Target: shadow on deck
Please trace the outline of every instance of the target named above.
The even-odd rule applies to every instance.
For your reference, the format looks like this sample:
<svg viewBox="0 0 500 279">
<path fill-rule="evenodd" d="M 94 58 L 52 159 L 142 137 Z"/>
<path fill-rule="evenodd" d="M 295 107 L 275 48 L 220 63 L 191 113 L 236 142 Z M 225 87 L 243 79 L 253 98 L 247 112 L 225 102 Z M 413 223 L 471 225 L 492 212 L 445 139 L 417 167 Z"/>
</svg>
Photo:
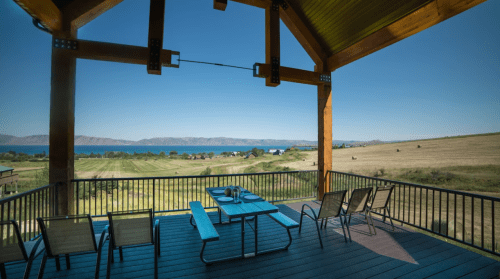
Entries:
<svg viewBox="0 0 500 279">
<path fill-rule="evenodd" d="M 189 224 L 189 214 L 160 217 L 161 233 L 161 256 L 159 260 L 159 270 L 160 278 L 282 278 L 425 278 L 429 277 L 442 278 L 497 278 L 500 270 L 500 262 L 425 235 L 397 226 L 394 233 L 390 226 L 374 219 L 377 230 L 377 236 L 369 236 L 367 223 L 357 220 L 351 221 L 352 243 L 345 243 L 338 221 L 330 222 L 322 232 L 324 249 L 320 248 L 316 228 L 312 220 L 305 217 L 301 235 L 297 229 L 292 230 L 293 242 L 289 250 L 255 257 L 207 266 L 201 262 L 199 255 L 202 244 L 198 231 Z M 115 278 L 153 278 L 153 245 L 131 249 L 124 249 L 124 261 L 119 263 L 119 257 L 115 256 L 116 262 L 112 265 L 111 276 Z M 240 223 L 215 226 L 220 236 L 220 241 L 208 243 L 205 255 L 207 259 L 237 255 L 241 253 Z M 92 278 L 94 274 L 96 255 L 88 255 L 71 257 L 71 269 L 66 271 L 65 260 L 61 261 L 61 271 L 56 271 L 54 260 L 48 260 L 43 278 Z M 265 215 L 259 218 L 259 249 L 273 248 L 285 245 L 288 240 L 286 230 Z M 301 210 L 297 203 L 288 205 L 279 205 L 280 211 L 298 222 L 301 214 L 292 208 Z M 7 278 L 21 278 L 24 271 L 24 265 L 7 266 Z M 254 236 L 253 231 L 246 225 L 245 253 L 253 252 Z M 106 274 L 107 242 L 103 250 L 100 275 L 103 279 Z M 30 278 L 36 278 L 41 260 L 41 255 L 34 262 Z M 95 221 L 95 231 L 100 232 L 108 221 Z M 214 223 L 217 217 L 214 211 L 208 214 Z"/>
</svg>

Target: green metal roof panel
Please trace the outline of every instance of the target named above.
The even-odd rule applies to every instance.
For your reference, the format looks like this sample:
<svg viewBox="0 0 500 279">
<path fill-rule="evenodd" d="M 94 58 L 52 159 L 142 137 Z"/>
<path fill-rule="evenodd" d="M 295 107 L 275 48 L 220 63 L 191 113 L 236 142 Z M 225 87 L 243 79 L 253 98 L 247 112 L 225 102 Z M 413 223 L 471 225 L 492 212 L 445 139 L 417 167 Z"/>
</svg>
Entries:
<svg viewBox="0 0 500 279">
<path fill-rule="evenodd" d="M 298 12 L 302 12 L 306 21 L 305 24 L 309 26 L 312 32 L 315 32 L 320 41 L 326 48 L 330 55 L 337 53 L 361 40 L 375 32 L 418 9 L 433 0 L 348 0 L 331 0 L 327 1 L 323 0 L 288 0 L 289 4 Z"/>
<path fill-rule="evenodd" d="M 1 173 L 14 170 L 13 168 L 2 166 L 0 164 L 0 173 Z"/>
</svg>

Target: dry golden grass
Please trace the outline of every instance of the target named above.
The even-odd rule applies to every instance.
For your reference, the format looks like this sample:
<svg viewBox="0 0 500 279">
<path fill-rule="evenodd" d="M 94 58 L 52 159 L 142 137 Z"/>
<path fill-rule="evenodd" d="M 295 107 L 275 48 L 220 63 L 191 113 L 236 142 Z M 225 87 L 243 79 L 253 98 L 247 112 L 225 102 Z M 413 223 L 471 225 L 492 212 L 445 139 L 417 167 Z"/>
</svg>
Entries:
<svg viewBox="0 0 500 279">
<path fill-rule="evenodd" d="M 382 168 L 389 170 L 394 170 L 408 168 L 439 168 L 453 166 L 469 166 L 500 165 L 500 134 L 487 135 L 426 140 L 359 147 L 333 150 L 332 163 L 332 169 L 337 171 L 361 173 L 364 172 L 372 172 Z M 317 152 L 308 152 L 306 161 L 302 161 L 287 163 L 282 165 L 296 169 L 305 170 L 313 170 L 318 168 L 312 163 L 317 161 Z M 357 157 L 357 160 L 352 160 L 353 156 Z M 419 144 L 422 148 L 417 148 Z M 401 152 L 396 152 L 398 148 Z"/>
</svg>

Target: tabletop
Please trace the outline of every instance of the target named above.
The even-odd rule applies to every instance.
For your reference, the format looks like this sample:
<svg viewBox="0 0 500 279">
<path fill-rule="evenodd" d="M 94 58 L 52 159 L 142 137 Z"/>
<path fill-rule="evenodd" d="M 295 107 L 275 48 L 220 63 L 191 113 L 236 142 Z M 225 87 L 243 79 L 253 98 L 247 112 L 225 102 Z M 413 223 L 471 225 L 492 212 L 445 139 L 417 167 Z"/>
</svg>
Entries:
<svg viewBox="0 0 500 279">
<path fill-rule="evenodd" d="M 234 201 L 226 202 L 221 202 L 216 199 L 226 195 L 223 194 L 214 194 L 212 190 L 222 190 L 227 187 L 215 187 L 213 188 L 206 188 L 206 190 L 219 207 L 228 217 L 233 218 L 245 217 L 250 216 L 254 216 L 264 214 L 274 213 L 279 211 L 278 207 L 277 207 L 262 199 L 255 201 L 246 201 L 244 197 L 246 195 L 253 195 L 252 193 L 245 189 L 241 187 L 242 191 L 242 196 L 240 197 L 241 203 L 234 203 Z"/>
</svg>

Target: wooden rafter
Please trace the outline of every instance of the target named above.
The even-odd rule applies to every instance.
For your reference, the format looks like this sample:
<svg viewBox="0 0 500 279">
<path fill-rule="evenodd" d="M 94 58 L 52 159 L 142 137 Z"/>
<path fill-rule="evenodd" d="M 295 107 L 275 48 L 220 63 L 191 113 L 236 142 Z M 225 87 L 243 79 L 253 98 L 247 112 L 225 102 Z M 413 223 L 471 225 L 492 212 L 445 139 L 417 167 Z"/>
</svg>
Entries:
<svg viewBox="0 0 500 279">
<path fill-rule="evenodd" d="M 214 9 L 221 10 L 221 11 L 225 11 L 225 10 L 227 6 L 227 0 L 213 0 L 214 4 Z"/>
<path fill-rule="evenodd" d="M 417 33 L 473 7 L 487 0 L 435 0 L 403 18 L 381 29 L 353 45 L 335 54 L 328 58 L 328 69 L 332 71 L 388 46 L 401 40 Z"/>
<path fill-rule="evenodd" d="M 266 79 L 266 86 L 278 86 L 280 83 L 280 35 L 279 6 L 279 1 L 275 0 L 271 4 L 265 11 L 265 28 L 266 58 L 266 64 L 271 65 L 271 73 Z"/>
<path fill-rule="evenodd" d="M 18 5 L 34 18 L 40 20 L 40 24 L 51 31 L 60 31 L 62 28 L 62 14 L 55 4 L 50 0 L 14 0 Z"/>
<path fill-rule="evenodd" d="M 161 75 L 161 68 L 162 70 L 161 61 L 161 51 L 163 47 L 164 13 L 165 15 L 165 0 L 151 0 L 150 3 L 149 33 L 148 36 L 148 50 L 149 54 L 147 68 L 147 72 L 150 74 L 154 74 Z"/>
<path fill-rule="evenodd" d="M 94 60 L 124 63 L 146 65 L 148 64 L 149 52 L 148 48 L 144 47 L 109 43 L 90 41 L 82 40 L 78 40 L 78 50 L 66 50 L 72 53 L 78 58 Z M 160 62 L 163 67 L 175 67 L 178 65 L 171 65 L 171 55 L 177 53 L 170 50 L 161 49 L 161 58 Z"/>
<path fill-rule="evenodd" d="M 117 5 L 124 0 L 79 0 L 77 1 L 73 0 L 71 3 L 64 7 L 63 12 L 64 16 L 67 17 L 70 22 L 73 29 L 78 29 L 85 25 L 104 13 Z"/>
<path fill-rule="evenodd" d="M 282 81 L 294 82 L 297 83 L 313 85 L 323 85 L 326 83 L 320 78 L 321 73 L 315 72 L 299 69 L 285 67 L 281 66 L 279 72 L 280 70 L 280 77 Z M 272 72 L 271 65 L 267 64 L 260 64 L 258 74 L 261 77 L 270 77 Z"/>
<path fill-rule="evenodd" d="M 316 64 L 320 64 L 327 59 L 327 55 L 323 46 L 319 42 L 318 38 L 311 31 L 306 25 L 303 16 L 298 14 L 293 7 L 289 5 L 285 0 L 283 6 L 284 6 L 280 11 L 280 17 L 283 22 L 302 46 Z"/>
</svg>

